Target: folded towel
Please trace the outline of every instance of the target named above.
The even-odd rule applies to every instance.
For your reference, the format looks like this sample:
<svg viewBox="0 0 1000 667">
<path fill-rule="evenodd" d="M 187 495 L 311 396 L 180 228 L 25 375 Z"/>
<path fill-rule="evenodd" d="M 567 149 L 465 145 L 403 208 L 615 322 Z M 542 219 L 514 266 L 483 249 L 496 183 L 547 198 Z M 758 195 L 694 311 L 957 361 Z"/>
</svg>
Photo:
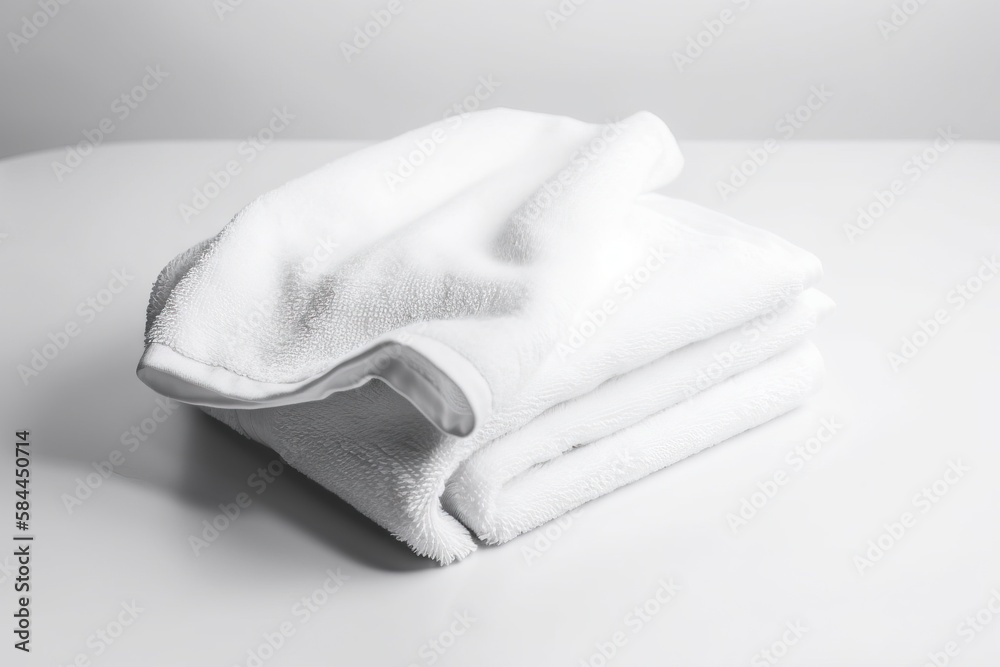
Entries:
<svg viewBox="0 0 1000 667">
<path fill-rule="evenodd" d="M 487 543 L 502 543 L 595 498 L 791 409 L 815 388 L 822 370 L 822 361 L 813 345 L 801 341 L 834 306 L 827 296 L 811 288 L 783 312 L 766 313 L 749 324 L 690 345 L 627 374 L 609 380 L 588 394 L 555 406 L 517 430 L 487 444 L 464 460 L 447 484 L 442 504 Z"/>
<path fill-rule="evenodd" d="M 162 271 L 150 300 L 139 378 L 161 393 L 198 405 L 243 434 L 272 447 L 291 464 L 339 495 L 422 554 L 447 564 L 476 548 L 470 529 L 485 542 L 501 542 L 619 486 L 793 408 L 814 388 L 821 365 L 814 349 L 798 345 L 830 305 L 812 286 L 821 275 L 817 258 L 770 234 L 692 204 L 649 193 L 675 177 L 683 160 L 664 123 L 646 112 L 607 126 L 510 110 L 493 110 L 437 123 L 348 156 L 264 195 L 246 207 L 217 236 L 183 253 Z M 415 168 L 414 150 L 429 141 L 437 148 Z"/>
</svg>

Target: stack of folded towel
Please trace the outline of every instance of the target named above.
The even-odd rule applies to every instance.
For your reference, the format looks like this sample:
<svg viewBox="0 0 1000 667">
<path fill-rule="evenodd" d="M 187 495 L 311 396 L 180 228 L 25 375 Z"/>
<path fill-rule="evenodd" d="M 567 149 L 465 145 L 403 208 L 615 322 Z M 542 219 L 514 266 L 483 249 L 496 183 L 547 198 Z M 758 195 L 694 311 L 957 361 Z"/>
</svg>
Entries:
<svg viewBox="0 0 1000 667">
<path fill-rule="evenodd" d="M 262 196 L 243 209 L 218 235 L 182 253 L 161 272 L 151 297 L 139 377 L 158 392 L 199 406 L 240 433 L 273 448 L 280 456 L 403 540 L 416 552 L 445 564 L 469 555 L 478 543 L 503 543 L 591 500 L 795 408 L 815 389 L 823 368 L 820 355 L 804 338 L 833 304 L 813 287 L 822 272 L 817 258 L 781 239 L 696 205 L 652 193 L 677 176 L 683 158 L 663 121 L 645 112 L 606 126 L 502 108 L 455 117 L 351 154 Z"/>
</svg>

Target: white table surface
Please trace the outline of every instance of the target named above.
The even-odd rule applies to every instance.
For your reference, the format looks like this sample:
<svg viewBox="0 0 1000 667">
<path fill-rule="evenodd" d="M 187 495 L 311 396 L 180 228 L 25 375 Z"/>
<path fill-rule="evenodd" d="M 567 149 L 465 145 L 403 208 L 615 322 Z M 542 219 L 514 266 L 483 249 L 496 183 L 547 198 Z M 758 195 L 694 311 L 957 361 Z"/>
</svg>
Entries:
<svg viewBox="0 0 1000 667">
<path fill-rule="evenodd" d="M 291 470 L 278 478 L 197 558 L 187 538 L 247 486 L 247 477 L 274 456 L 189 407 L 178 409 L 70 514 L 62 497 L 117 448 L 123 433 L 154 414 L 155 395 L 136 379 L 148 289 L 159 270 L 175 253 L 214 233 L 251 197 L 359 146 L 341 142 L 280 142 L 268 147 L 203 211 L 186 224 L 177 209 L 229 159 L 242 160 L 235 142 L 105 144 L 59 183 L 50 164 L 65 152 L 37 153 L 0 162 L 0 288 L 3 296 L 3 439 L 8 452 L 0 456 L 0 541 L 13 535 L 13 431 L 32 430 L 33 650 L 30 658 L 11 649 L 12 579 L 3 571 L 2 665 L 66 665 L 81 655 L 93 665 L 245 665 L 264 635 L 289 622 L 295 633 L 263 665 L 441 665 L 578 665 L 620 630 L 626 639 L 608 665 L 773 665 L 757 652 L 782 639 L 789 621 L 808 628 L 777 665 L 917 666 L 955 640 L 949 664 L 971 667 L 1000 664 L 1000 612 L 977 632 L 959 626 L 1000 592 L 1000 354 L 1000 279 L 989 283 L 960 311 L 946 299 L 953 286 L 975 274 L 982 259 L 1000 251 L 1000 145 L 959 141 L 860 238 L 849 243 L 842 227 L 895 178 L 903 178 L 906 159 L 932 145 L 926 143 L 785 143 L 734 197 L 722 202 L 714 185 L 758 143 L 688 143 L 686 172 L 665 192 L 713 206 L 786 237 L 821 256 L 827 273 L 822 286 L 840 306 L 814 337 L 828 361 L 828 383 L 806 407 L 588 505 L 547 544 L 538 531 L 444 569 L 421 559 L 339 499 Z M 735 535 L 725 519 L 759 483 L 784 469 L 789 482 Z M 941 307 L 950 319 L 913 360 L 894 373 L 886 355 Z M 15 368 L 71 321 L 81 330 L 25 387 Z M 916 520 L 878 562 L 860 574 L 853 559 L 907 510 Z M 798 472 L 786 460 L 786 453 L 815 434 L 823 418 L 833 417 L 845 426 Z M 126 269 L 135 279 L 89 322 L 77 305 L 106 287 L 114 269 Z M 925 513 L 912 497 L 945 473 L 953 460 L 970 469 Z M 322 586 L 331 567 L 350 579 L 306 620 L 293 606 Z M 133 599 L 143 611 L 99 657 L 96 635 Z M 661 578 L 673 579 L 680 591 L 639 624 L 632 610 L 655 595 Z M 476 619 L 460 636 L 449 633 L 456 612 Z M 427 642 L 439 637 L 449 648 L 437 655 Z"/>
</svg>

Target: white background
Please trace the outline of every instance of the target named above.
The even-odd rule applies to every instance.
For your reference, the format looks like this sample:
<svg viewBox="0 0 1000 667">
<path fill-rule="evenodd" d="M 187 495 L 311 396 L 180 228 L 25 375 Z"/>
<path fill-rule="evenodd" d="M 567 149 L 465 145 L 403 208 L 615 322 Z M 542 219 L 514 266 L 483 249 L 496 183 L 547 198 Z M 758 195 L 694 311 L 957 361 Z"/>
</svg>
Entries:
<svg viewBox="0 0 1000 667">
<path fill-rule="evenodd" d="M 297 629 L 264 667 L 431 665 L 422 648 L 449 630 L 454 614 L 471 613 L 474 623 L 434 665 L 578 665 L 620 630 L 629 638 L 608 665 L 757 666 L 791 621 L 808 629 L 777 663 L 781 667 L 919 667 L 956 641 L 949 667 L 994 667 L 1000 663 L 1000 613 L 982 611 L 1000 588 L 1000 453 L 997 424 L 1000 323 L 1000 278 L 989 280 L 960 311 L 947 297 L 1000 251 L 997 3 L 928 1 L 899 31 L 884 39 L 875 23 L 891 14 L 893 2 L 759 0 L 742 12 L 735 3 L 587 2 L 553 32 L 544 14 L 559 3 L 412 1 L 351 64 L 338 47 L 381 3 L 245 2 L 221 20 L 210 2 L 72 2 L 18 50 L 0 43 L 0 298 L 4 315 L 0 358 L 0 529 L 0 665 L 68 665 L 80 654 L 94 666 L 242 665 L 284 621 Z M 601 120 L 646 108 L 663 117 L 679 137 L 688 164 L 666 193 L 716 208 L 788 239 L 821 257 L 826 273 L 821 286 L 839 306 L 813 337 L 828 363 L 826 387 L 801 409 L 584 506 L 570 524 L 551 525 L 444 569 L 420 558 L 352 508 L 293 470 L 286 471 L 206 550 L 195 556 L 188 541 L 275 456 L 191 408 L 179 408 L 77 507 L 65 501 L 156 407 L 155 395 L 135 378 L 149 287 L 162 266 L 178 252 L 215 233 L 248 200 L 361 145 L 324 139 L 381 138 L 437 118 L 491 74 L 502 85 L 484 102 Z M 13 431 L 32 430 L 34 654 L 24 657 L 11 649 Z M 226 161 L 240 157 L 240 140 L 266 126 L 274 107 L 286 107 L 296 119 L 192 220 L 178 212 Z M 832 417 L 844 428 L 737 532 L 726 518 L 778 471 L 791 471 L 785 456 Z M 54 170 L 72 144 L 113 114 L 111 106 L 157 64 L 170 75 L 66 175 Z M 738 17 L 689 69 L 678 71 L 671 56 L 726 6 Z M 82 330 L 37 376 L 23 383 L 16 369 L 72 322 Z M 950 319 L 897 373 L 887 359 L 942 307 Z M 106 288 L 113 269 L 136 276 L 93 321 L 84 321 L 77 304 Z M 304 623 L 292 610 L 337 568 L 351 579 Z M 811 86 L 824 86 L 834 94 L 785 141 L 775 123 L 805 103 Z M 674 579 L 681 591 L 636 633 L 628 615 L 658 592 L 660 578 Z M 92 640 L 133 599 L 143 612 L 100 656 Z M 925 512 L 913 501 L 957 460 L 970 470 Z M 906 511 L 917 519 L 869 568 L 856 561 Z M 904 192 L 859 236 L 845 232 L 896 180 Z M 39 5 L 21 0 L 0 5 L 0 27 L 13 32 Z M 933 147 L 938 130 L 949 126 L 962 137 L 942 153 Z M 989 619 L 970 639 L 960 631 L 978 613 Z M 733 195 L 719 190 L 742 170 L 751 173 Z M 764 150 L 766 164 L 745 166 Z"/>
<path fill-rule="evenodd" d="M 157 2 L 71 0 L 15 53 L 8 33 L 21 33 L 24 19 L 40 11 L 37 0 L 7 0 L 0 5 L 0 84 L 0 157 L 81 141 L 81 133 L 107 115 L 114 99 L 138 84 L 147 65 L 160 65 L 171 77 L 118 127 L 110 141 L 160 138 L 239 138 L 260 128 L 276 105 L 297 115 L 286 138 L 382 139 L 438 119 L 448 107 L 473 92 L 479 77 L 492 75 L 501 85 L 487 104 L 563 114 L 598 122 L 646 108 L 663 118 L 681 139 L 758 139 L 770 135 L 778 117 L 804 100 L 811 85 L 825 84 L 835 95 L 826 113 L 805 128 L 798 138 L 864 139 L 929 137 L 937 126 L 950 122 L 967 138 L 1000 139 L 1000 42 L 995 36 L 1000 4 L 987 0 L 906 0 L 920 10 L 886 40 L 876 23 L 891 18 L 896 0 L 703 0 L 679 2 L 588 0 L 552 29 L 545 12 L 558 10 L 560 0 L 469 2 L 458 0 L 400 0 L 402 11 L 349 63 L 340 49 L 388 0 L 337 2 L 245 0 L 231 11 L 217 11 L 218 3 L 240 0 L 177 0 Z M 672 57 L 726 8 L 734 19 L 691 65 L 679 71 Z"/>
<path fill-rule="evenodd" d="M 947 296 L 1000 250 L 997 146 L 968 141 L 953 145 L 874 225 L 851 243 L 843 228 L 928 142 L 787 142 L 738 194 L 722 202 L 714 185 L 754 144 L 684 142 L 687 169 L 666 192 L 726 211 L 819 254 L 827 272 L 821 285 L 839 307 L 813 336 L 829 367 L 825 388 L 800 409 L 583 506 L 569 526 L 549 525 L 444 568 L 422 559 L 342 501 L 293 470 L 280 475 L 209 547 L 196 555 L 188 540 L 249 485 L 248 477 L 276 456 L 190 407 L 179 408 L 78 505 L 66 502 L 114 449 L 123 450 L 122 435 L 154 415 L 156 396 L 136 379 L 149 285 L 171 256 L 214 232 L 247 199 L 358 146 L 291 141 L 273 144 L 197 217 L 185 225 L 177 209 L 209 170 L 233 156 L 236 142 L 108 144 L 58 184 L 49 165 L 59 150 L 0 163 L 0 193 L 7 222 L 0 250 L 0 291 L 6 312 L 0 391 L 5 442 L 0 465 L 0 518 L 13 511 L 13 430 L 32 429 L 35 653 L 27 660 L 0 644 L 0 665 L 65 665 L 82 653 L 98 666 L 241 665 L 282 622 L 292 621 L 297 631 L 265 667 L 432 665 L 420 648 L 449 629 L 454 613 L 471 612 L 477 620 L 433 665 L 578 665 L 618 631 L 629 635 L 611 667 L 765 665 L 758 653 L 781 639 L 787 622 L 801 622 L 809 630 L 778 664 L 782 667 L 918 667 L 950 641 L 959 642 L 954 667 L 995 667 L 1000 657 L 1000 612 L 966 643 L 958 627 L 985 607 L 1000 586 L 1000 451 L 996 425 L 1000 275 L 985 283 L 959 311 Z M 40 374 L 24 385 L 15 370 L 71 321 L 82 329 Z M 897 373 L 887 357 L 942 307 L 949 320 Z M 671 577 L 682 590 L 638 633 L 626 620 L 632 609 L 656 594 L 661 577 Z M 790 478 L 746 525 L 734 532 L 727 517 L 780 470 Z M 86 642 L 133 599 L 145 610 L 100 657 Z M 352 579 L 305 623 L 291 611 L 338 567 Z M 104 290 L 113 270 L 125 268 L 136 278 L 91 322 L 77 312 L 79 302 Z M 788 452 L 808 441 L 830 417 L 844 426 L 800 471 L 787 462 Z M 944 475 L 953 460 L 970 469 L 924 511 L 912 498 Z M 881 537 L 888 550 L 869 566 L 856 562 L 905 511 L 917 519 L 899 538 Z M 13 610 L 12 577 L 0 573 L 5 624 Z M 16 531 L 0 521 L 0 541 Z"/>
</svg>

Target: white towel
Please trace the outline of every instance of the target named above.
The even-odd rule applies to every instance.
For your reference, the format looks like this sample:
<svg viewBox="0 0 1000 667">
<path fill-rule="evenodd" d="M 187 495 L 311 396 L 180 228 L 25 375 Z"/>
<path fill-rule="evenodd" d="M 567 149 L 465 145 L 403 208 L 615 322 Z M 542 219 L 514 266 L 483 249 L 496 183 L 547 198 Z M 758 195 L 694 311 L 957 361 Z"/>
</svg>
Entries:
<svg viewBox="0 0 1000 667">
<path fill-rule="evenodd" d="M 285 459 L 406 541 L 415 551 L 446 564 L 476 548 L 470 529 L 485 542 L 502 542 L 601 494 L 795 407 L 814 387 L 821 366 L 814 350 L 796 345 L 828 307 L 828 300 L 809 288 L 820 278 L 819 260 L 785 241 L 694 205 L 648 193 L 675 177 L 683 160 L 664 123 L 644 112 L 609 126 L 510 110 L 494 110 L 438 123 L 352 154 L 258 198 L 215 237 L 185 252 L 164 269 L 151 295 L 140 378 L 159 392 L 199 405 L 240 432 L 272 447 Z"/>
</svg>

